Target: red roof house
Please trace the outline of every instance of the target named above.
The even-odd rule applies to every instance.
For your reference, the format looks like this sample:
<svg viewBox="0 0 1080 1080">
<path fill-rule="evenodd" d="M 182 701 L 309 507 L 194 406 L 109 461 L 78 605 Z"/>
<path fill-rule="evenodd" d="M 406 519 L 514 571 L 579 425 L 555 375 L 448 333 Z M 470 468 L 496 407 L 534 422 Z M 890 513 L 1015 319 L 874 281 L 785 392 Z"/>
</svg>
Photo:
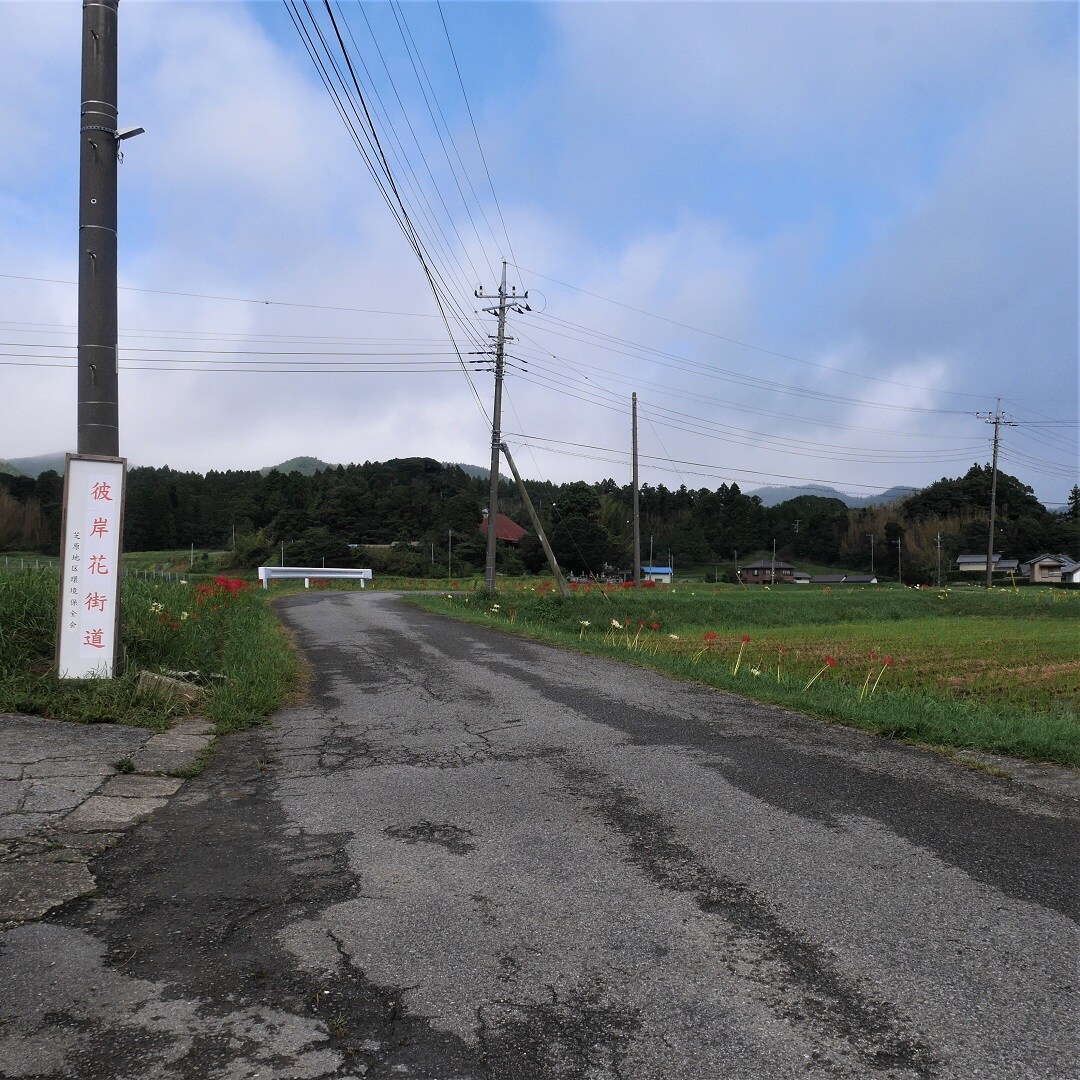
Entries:
<svg viewBox="0 0 1080 1080">
<path fill-rule="evenodd" d="M 496 539 L 515 544 L 519 543 L 524 536 L 528 535 L 527 531 L 502 513 L 498 513 L 496 517 Z M 485 514 L 483 519 L 478 526 L 478 531 L 486 536 L 487 530 L 487 515 Z"/>
</svg>

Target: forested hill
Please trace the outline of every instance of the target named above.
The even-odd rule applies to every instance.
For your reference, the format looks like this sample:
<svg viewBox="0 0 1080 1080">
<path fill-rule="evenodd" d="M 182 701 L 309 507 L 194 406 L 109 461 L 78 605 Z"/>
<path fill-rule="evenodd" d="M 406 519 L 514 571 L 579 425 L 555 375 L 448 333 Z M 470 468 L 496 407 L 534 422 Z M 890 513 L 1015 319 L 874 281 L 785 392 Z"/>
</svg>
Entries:
<svg viewBox="0 0 1080 1080">
<path fill-rule="evenodd" d="M 151 467 L 131 468 L 128 478 L 124 545 L 129 551 L 178 549 L 235 550 L 238 562 L 262 560 L 284 543 L 289 561 L 348 560 L 352 545 L 401 545 L 396 570 L 420 572 L 451 554 L 464 571 L 483 562 L 484 543 L 478 528 L 488 499 L 487 479 L 427 457 L 328 467 L 312 472 L 211 471 L 205 475 Z M 643 485 L 640 493 L 643 559 L 683 567 L 726 567 L 776 547 L 778 556 L 789 561 L 867 569 L 893 576 L 897 540 L 912 579 L 929 580 L 936 562 L 938 535 L 946 567 L 958 553 L 985 552 L 990 469 L 976 464 L 963 478 L 940 481 L 898 503 L 851 509 L 838 499 L 803 495 L 770 508 L 732 483 L 712 490 Z M 597 484 L 528 482 L 530 493 L 562 564 L 583 572 L 631 565 L 631 489 L 608 479 Z M 1080 490 L 1075 490 L 1069 513 L 1050 514 L 1020 481 L 1002 472 L 998 477 L 998 551 L 1023 560 L 1045 551 L 1080 555 Z M 62 478 L 51 470 L 36 478 L 0 474 L 0 550 L 57 551 L 62 509 Z M 543 558 L 534 536 L 504 555 L 506 569 L 541 569 Z M 500 510 L 533 533 L 515 486 L 500 482 Z"/>
</svg>

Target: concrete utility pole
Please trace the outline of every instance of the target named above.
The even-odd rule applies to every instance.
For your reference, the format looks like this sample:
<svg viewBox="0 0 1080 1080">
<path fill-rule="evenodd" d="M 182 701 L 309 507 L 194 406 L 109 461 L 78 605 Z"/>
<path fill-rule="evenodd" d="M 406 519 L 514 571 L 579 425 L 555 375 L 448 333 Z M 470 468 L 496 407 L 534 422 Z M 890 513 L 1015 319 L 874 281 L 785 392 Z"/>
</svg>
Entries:
<svg viewBox="0 0 1080 1080">
<path fill-rule="evenodd" d="M 633 464 L 632 473 L 633 495 L 632 505 L 633 509 L 633 578 L 636 589 L 641 587 L 641 547 L 640 524 L 639 485 L 637 402 L 637 395 L 635 391 L 632 395 L 632 460 Z"/>
<path fill-rule="evenodd" d="M 936 533 L 935 541 L 937 552 L 937 585 L 940 590 L 942 582 L 941 575 L 941 547 L 942 541 L 940 531 Z"/>
<path fill-rule="evenodd" d="M 871 552 L 871 576 L 874 576 L 874 544 L 875 538 L 873 533 L 865 534 L 870 540 Z"/>
<path fill-rule="evenodd" d="M 507 293 L 506 274 L 507 262 L 503 259 L 501 281 L 498 292 L 498 302 L 482 310 L 488 313 L 494 313 L 497 318 L 497 333 L 494 337 L 496 342 L 494 402 L 493 408 L 490 476 L 488 508 L 485 586 L 487 593 L 495 593 L 495 576 L 498 498 L 498 485 L 501 442 L 501 409 L 506 335 L 505 331 L 506 311 L 511 310 L 521 313 L 531 309 L 524 301 L 529 293 L 518 296 L 515 286 L 511 295 Z M 478 288 L 474 295 L 478 298 L 486 298 L 482 288 Z"/>
<path fill-rule="evenodd" d="M 902 572 L 902 543 L 901 538 L 890 542 L 897 546 L 898 566 L 898 579 L 900 584 L 903 585 Z"/>
<path fill-rule="evenodd" d="M 78 454 L 119 457 L 117 353 L 117 169 L 120 141 L 143 132 L 141 128 L 117 130 L 117 40 L 118 0 L 84 0 L 83 11 L 81 88 L 77 362 L 78 370 L 77 448 Z"/>
<path fill-rule="evenodd" d="M 1015 422 L 1006 420 L 1000 408 L 1001 401 L 1000 397 L 997 401 L 997 408 L 994 414 L 977 414 L 978 418 L 994 425 L 992 469 L 991 496 L 989 516 L 989 526 L 985 580 L 985 584 L 988 589 L 992 582 L 995 519 L 996 511 L 996 490 L 998 471 L 1000 436 L 1000 428 L 1003 424 L 1007 426 L 1016 426 Z"/>
</svg>

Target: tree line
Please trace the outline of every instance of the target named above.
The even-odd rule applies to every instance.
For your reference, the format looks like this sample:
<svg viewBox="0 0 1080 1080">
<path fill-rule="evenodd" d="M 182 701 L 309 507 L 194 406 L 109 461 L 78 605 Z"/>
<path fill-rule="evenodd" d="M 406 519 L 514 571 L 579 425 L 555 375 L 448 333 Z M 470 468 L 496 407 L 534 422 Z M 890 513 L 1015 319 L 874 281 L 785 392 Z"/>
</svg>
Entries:
<svg viewBox="0 0 1080 1080">
<path fill-rule="evenodd" d="M 488 479 L 425 457 L 328 467 L 314 473 L 241 471 L 180 472 L 167 467 L 137 467 L 128 473 L 123 546 L 131 552 L 194 548 L 224 552 L 237 569 L 280 558 L 297 565 L 370 565 L 379 572 L 432 576 L 467 574 L 484 565 L 485 539 L 479 528 L 488 495 Z M 986 551 L 991 474 L 989 466 L 975 464 L 962 478 L 940 480 L 900 502 L 851 510 L 839 499 L 805 495 L 769 508 L 731 483 L 713 489 L 643 485 L 639 493 L 643 562 L 706 570 L 720 577 L 730 576 L 738 563 L 773 550 L 785 561 L 864 570 L 895 578 L 899 552 L 906 581 L 933 580 L 939 556 L 947 572 L 957 554 Z M 598 483 L 526 482 L 560 564 L 581 575 L 632 567 L 632 488 L 609 478 Z M 1080 488 L 1073 489 L 1066 513 L 1050 513 L 1018 478 L 998 473 L 996 551 L 1024 560 L 1045 551 L 1080 555 Z M 57 553 L 61 529 L 63 480 L 53 471 L 35 478 L 0 475 L 0 550 Z M 499 545 L 499 569 L 505 573 L 542 571 L 544 558 L 515 485 L 500 480 L 500 510 L 531 532 L 518 546 Z"/>
</svg>

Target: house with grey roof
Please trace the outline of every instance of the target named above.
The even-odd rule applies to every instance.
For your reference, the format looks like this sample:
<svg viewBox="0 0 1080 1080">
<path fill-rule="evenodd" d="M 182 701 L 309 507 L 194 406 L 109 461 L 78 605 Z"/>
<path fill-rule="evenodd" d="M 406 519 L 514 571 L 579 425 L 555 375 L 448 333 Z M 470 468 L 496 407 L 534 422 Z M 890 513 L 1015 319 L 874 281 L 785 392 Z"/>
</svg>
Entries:
<svg viewBox="0 0 1080 1080">
<path fill-rule="evenodd" d="M 965 554 L 957 556 L 955 563 L 955 569 L 960 573 L 986 574 L 986 555 Z M 998 553 L 994 553 L 992 560 L 992 573 L 1002 575 L 1016 575 L 1021 568 L 1017 559 L 1005 559 Z"/>
<path fill-rule="evenodd" d="M 1044 553 L 1021 565 L 1021 571 L 1033 584 L 1042 583 L 1080 583 L 1080 562 L 1065 554 Z"/>
</svg>

